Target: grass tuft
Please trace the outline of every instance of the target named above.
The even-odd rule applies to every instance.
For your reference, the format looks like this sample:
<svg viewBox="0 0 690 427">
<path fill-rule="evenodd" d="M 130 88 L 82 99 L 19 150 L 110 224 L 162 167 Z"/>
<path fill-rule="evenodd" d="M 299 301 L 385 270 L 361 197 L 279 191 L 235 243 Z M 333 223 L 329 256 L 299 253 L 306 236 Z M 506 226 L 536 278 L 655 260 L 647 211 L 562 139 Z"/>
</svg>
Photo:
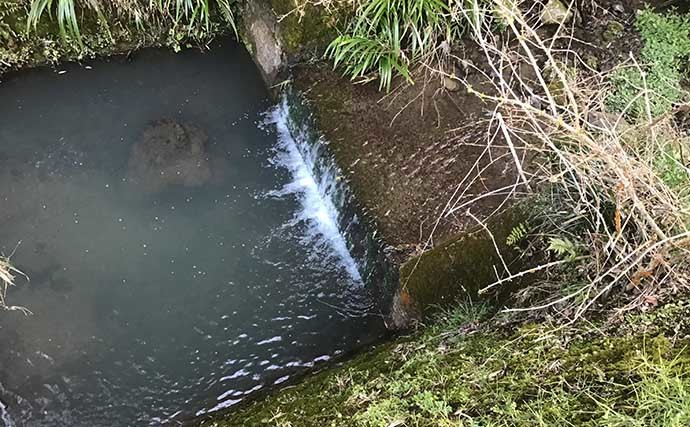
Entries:
<svg viewBox="0 0 690 427">
<path fill-rule="evenodd" d="M 215 13 L 237 34 L 236 19 L 234 9 L 236 0 L 153 0 L 149 1 L 135 0 L 116 0 L 112 1 L 98 0 L 30 0 L 30 9 L 27 22 L 27 31 L 36 31 L 41 20 L 47 15 L 51 18 L 56 17 L 61 38 L 65 43 L 73 41 L 83 48 L 83 44 L 80 28 L 80 11 L 87 10 L 92 10 L 100 20 L 102 25 L 107 25 L 104 17 L 106 12 L 116 16 L 124 17 L 139 28 L 143 28 L 147 23 L 159 25 L 164 22 L 171 26 L 171 40 L 181 40 L 198 33 L 209 32 Z"/>
<path fill-rule="evenodd" d="M 23 307 L 17 306 L 7 305 L 7 292 L 9 288 L 15 285 L 16 275 L 21 275 L 26 277 L 22 272 L 12 265 L 9 258 L 0 256 L 0 310 L 20 311 L 26 315 L 32 314 L 29 310 Z"/>
<path fill-rule="evenodd" d="M 345 74 L 355 80 L 362 79 L 366 81 L 370 80 L 369 75 L 373 72 L 380 83 L 380 89 L 390 90 L 394 76 L 401 76 L 409 83 L 413 83 L 410 66 L 426 61 L 434 63 L 434 58 L 449 54 L 449 48 L 464 33 L 465 25 L 463 21 L 453 18 L 460 15 L 456 9 L 466 7 L 460 3 L 456 4 L 440 0 L 371 0 L 361 2 L 356 14 L 357 17 L 349 30 L 335 39 L 328 47 L 326 55 L 332 59 L 336 67 L 342 66 Z"/>
</svg>

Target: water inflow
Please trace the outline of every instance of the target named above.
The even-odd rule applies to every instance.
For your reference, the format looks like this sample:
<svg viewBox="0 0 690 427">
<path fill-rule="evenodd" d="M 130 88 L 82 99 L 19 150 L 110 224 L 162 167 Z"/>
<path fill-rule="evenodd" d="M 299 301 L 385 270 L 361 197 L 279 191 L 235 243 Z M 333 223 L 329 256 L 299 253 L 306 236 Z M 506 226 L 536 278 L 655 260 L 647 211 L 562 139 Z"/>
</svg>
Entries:
<svg viewBox="0 0 690 427">
<path fill-rule="evenodd" d="M 28 318 L 14 312 L 0 312 L 0 426 L 148 426 L 188 420 L 228 407 L 343 353 L 376 340 L 385 329 L 340 231 L 337 207 L 329 193 L 335 187 L 312 173 L 314 159 L 298 147 L 287 128 L 286 106 L 271 107 L 263 85 L 247 53 L 227 40 L 207 54 L 191 51 L 178 55 L 156 50 L 145 51 L 133 57 L 19 73 L 0 85 L 0 247 L 30 278 L 8 294 L 12 303 L 29 307 L 35 314 Z"/>
</svg>

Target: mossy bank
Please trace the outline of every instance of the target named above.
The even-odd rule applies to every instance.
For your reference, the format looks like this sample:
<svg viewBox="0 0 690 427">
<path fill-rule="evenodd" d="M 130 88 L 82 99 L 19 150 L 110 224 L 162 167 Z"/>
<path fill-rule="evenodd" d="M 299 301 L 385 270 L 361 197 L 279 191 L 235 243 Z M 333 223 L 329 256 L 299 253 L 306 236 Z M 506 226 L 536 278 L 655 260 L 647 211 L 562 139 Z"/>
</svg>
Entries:
<svg viewBox="0 0 690 427">
<path fill-rule="evenodd" d="M 103 3 L 76 3 L 74 12 L 76 20 L 73 26 L 66 26 L 65 22 L 58 19 L 55 11 L 49 8 L 42 13 L 35 22 L 30 22 L 32 3 L 25 0 L 0 0 L 0 72 L 95 57 L 103 57 L 118 54 L 126 54 L 144 47 L 165 46 L 177 51 L 181 49 L 196 46 L 204 46 L 216 36 L 233 31 L 234 23 L 217 8 L 209 8 L 208 20 L 195 19 L 186 14 L 176 17 L 176 10 L 143 5 L 137 2 Z"/>
<path fill-rule="evenodd" d="M 316 374 L 299 384 L 235 411 L 222 421 L 207 421 L 204 426 L 282 426 L 301 427 L 324 426 L 559 426 L 574 425 L 597 426 L 684 426 L 690 422 L 690 351 L 687 347 L 690 342 L 690 304 L 685 302 L 667 306 L 654 313 L 627 316 L 614 325 L 600 323 L 571 329 L 543 324 L 524 324 L 515 331 L 499 317 L 488 319 L 482 306 L 464 305 L 446 313 L 422 332 L 384 345 L 330 370 Z"/>
</svg>

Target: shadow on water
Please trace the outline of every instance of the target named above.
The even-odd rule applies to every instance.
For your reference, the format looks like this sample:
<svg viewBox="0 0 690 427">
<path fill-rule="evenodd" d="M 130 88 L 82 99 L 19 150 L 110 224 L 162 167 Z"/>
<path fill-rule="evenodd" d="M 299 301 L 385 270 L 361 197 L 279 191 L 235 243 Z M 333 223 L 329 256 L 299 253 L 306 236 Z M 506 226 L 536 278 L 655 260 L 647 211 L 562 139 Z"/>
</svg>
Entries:
<svg viewBox="0 0 690 427">
<path fill-rule="evenodd" d="M 280 138 L 266 90 L 246 51 L 225 39 L 206 54 L 190 50 L 177 55 L 158 50 L 143 50 L 130 62 L 121 58 L 10 75 L 0 86 L 0 241 L 5 255 L 17 248 L 12 260 L 32 279 L 11 291 L 11 302 L 29 307 L 36 314 L 28 319 L 12 313 L 0 313 L 0 424 L 16 426 L 108 426 L 161 425 L 172 419 L 186 419 L 235 405 L 243 399 L 379 338 L 385 329 L 371 298 L 364 289 L 329 215 L 329 202 L 320 199 L 304 170 Z"/>
</svg>

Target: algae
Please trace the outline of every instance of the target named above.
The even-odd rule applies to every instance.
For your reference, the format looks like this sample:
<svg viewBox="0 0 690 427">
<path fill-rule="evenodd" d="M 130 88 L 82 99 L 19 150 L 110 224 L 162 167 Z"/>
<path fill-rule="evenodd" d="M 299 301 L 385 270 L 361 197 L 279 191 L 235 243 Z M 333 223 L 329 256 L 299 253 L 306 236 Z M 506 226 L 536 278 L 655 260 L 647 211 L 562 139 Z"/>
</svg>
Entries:
<svg viewBox="0 0 690 427">
<path fill-rule="evenodd" d="M 514 271 L 520 271 L 521 264 L 518 251 L 506 243 L 512 230 L 526 219 L 527 215 L 525 204 L 517 205 L 490 219 L 486 227 L 478 226 L 453 238 L 425 253 L 406 262 L 400 269 L 401 286 L 423 313 L 436 306 L 449 305 L 468 298 L 474 300 L 478 299 L 480 290 L 497 280 L 504 271 L 503 263 Z M 499 288 L 487 298 L 501 300 L 518 285 L 512 283 L 503 288 Z"/>
</svg>

